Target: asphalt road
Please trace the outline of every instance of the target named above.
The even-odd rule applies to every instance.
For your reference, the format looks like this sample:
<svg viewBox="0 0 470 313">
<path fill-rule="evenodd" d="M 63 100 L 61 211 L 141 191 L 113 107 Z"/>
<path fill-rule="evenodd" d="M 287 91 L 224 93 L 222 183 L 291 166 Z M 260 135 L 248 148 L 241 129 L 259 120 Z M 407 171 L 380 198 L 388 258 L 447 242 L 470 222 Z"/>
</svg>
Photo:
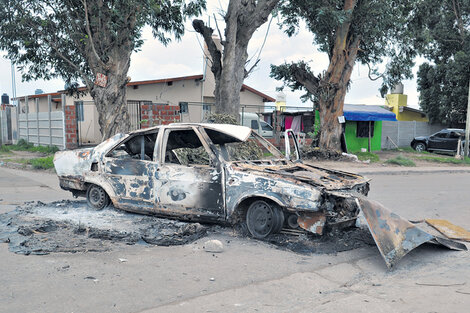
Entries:
<svg viewBox="0 0 470 313">
<path fill-rule="evenodd" d="M 225 251 L 216 255 L 203 251 L 204 238 L 192 244 L 177 247 L 121 246 L 111 252 L 38 255 L 23 256 L 10 253 L 6 243 L 0 244 L 0 312 L 316 312 L 466 312 L 470 304 L 470 279 L 469 252 L 457 252 L 426 245 L 413 251 L 403 259 L 393 271 L 388 271 L 377 249 L 373 246 L 332 255 L 301 255 L 278 249 L 268 244 L 247 238 L 211 235 L 225 244 Z M 390 209 L 408 219 L 443 218 L 470 229 L 470 191 L 470 174 L 441 172 L 435 173 L 414 173 L 403 175 L 369 174 L 372 179 L 370 197 L 381 202 Z M 10 210 L 25 201 L 39 200 L 43 202 L 71 198 L 69 193 L 60 190 L 54 175 L 13 170 L 0 168 L 0 213 Z"/>
</svg>

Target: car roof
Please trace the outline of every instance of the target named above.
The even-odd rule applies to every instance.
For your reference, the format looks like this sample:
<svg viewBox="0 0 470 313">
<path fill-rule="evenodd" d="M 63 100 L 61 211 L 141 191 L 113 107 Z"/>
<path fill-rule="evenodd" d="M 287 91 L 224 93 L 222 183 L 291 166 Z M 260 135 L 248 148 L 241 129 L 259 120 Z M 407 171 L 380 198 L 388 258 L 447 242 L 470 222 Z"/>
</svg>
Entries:
<svg viewBox="0 0 470 313">
<path fill-rule="evenodd" d="M 167 125 L 161 125 L 143 129 L 136 130 L 129 133 L 129 134 L 133 134 L 137 133 L 146 132 L 162 128 L 168 129 L 194 126 L 201 126 L 207 129 L 217 131 L 235 138 L 240 141 L 246 141 L 250 135 L 252 130 L 251 128 L 244 126 L 229 124 L 204 123 L 203 123 L 174 123 Z"/>
</svg>

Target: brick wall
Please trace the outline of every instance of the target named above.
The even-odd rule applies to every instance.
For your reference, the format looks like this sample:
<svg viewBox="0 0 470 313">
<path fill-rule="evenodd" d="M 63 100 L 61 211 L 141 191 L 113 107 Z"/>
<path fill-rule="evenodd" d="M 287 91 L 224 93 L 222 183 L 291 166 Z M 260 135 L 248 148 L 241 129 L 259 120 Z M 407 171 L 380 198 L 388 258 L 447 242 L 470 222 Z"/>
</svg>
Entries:
<svg viewBox="0 0 470 313">
<path fill-rule="evenodd" d="M 175 105 L 168 105 L 146 104 L 141 105 L 141 117 L 142 121 L 141 128 L 146 128 L 158 125 L 165 125 L 176 122 L 180 122 L 179 106 Z"/>
<path fill-rule="evenodd" d="M 66 149 L 74 149 L 78 147 L 78 140 L 77 136 L 78 134 L 77 129 L 76 110 L 75 105 L 71 105 L 73 106 L 65 106 L 65 133 Z"/>
</svg>

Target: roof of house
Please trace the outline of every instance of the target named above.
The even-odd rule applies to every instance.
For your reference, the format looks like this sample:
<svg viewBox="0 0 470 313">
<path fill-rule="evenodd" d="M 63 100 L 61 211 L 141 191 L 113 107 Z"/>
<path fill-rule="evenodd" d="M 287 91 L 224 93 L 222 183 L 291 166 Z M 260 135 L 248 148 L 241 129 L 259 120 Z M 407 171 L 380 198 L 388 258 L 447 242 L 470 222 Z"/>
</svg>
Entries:
<svg viewBox="0 0 470 313">
<path fill-rule="evenodd" d="M 377 105 L 362 105 L 344 104 L 343 111 L 344 116 L 346 120 L 351 121 L 397 121 L 395 114 L 386 109 L 381 106 Z"/>
<path fill-rule="evenodd" d="M 416 109 L 406 106 L 402 106 L 400 107 L 399 108 L 399 112 L 407 111 L 419 114 L 423 117 L 427 116 L 425 112 L 418 109 Z"/>
<path fill-rule="evenodd" d="M 127 83 L 127 86 L 132 86 L 143 85 L 164 83 L 180 81 L 187 80 L 199 80 L 203 79 L 203 75 L 201 74 L 199 75 L 185 76 L 153 80 L 133 81 Z M 275 102 L 275 99 L 247 85 L 243 84 L 240 91 L 247 90 L 263 98 L 263 102 Z M 38 94 L 39 95 L 29 95 L 28 98 L 32 99 L 36 98 L 47 97 L 48 95 L 55 96 L 59 96 L 65 92 L 65 90 L 59 90 L 58 92 Z M 87 87 L 79 87 L 78 90 L 81 91 L 85 91 Z M 23 97 L 17 97 L 12 100 L 17 100 Z"/>
</svg>

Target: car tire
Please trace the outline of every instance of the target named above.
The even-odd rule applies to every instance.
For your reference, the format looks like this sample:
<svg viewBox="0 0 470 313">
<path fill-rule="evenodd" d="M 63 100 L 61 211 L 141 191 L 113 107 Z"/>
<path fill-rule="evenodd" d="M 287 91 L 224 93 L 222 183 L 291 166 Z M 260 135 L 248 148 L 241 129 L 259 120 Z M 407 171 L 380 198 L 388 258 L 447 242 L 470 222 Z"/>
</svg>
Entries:
<svg viewBox="0 0 470 313">
<path fill-rule="evenodd" d="M 275 219 L 275 225 L 271 233 L 279 233 L 284 225 L 285 218 L 284 213 L 280 207 L 276 205 L 272 205 L 272 207 Z"/>
<path fill-rule="evenodd" d="M 90 184 L 87 190 L 86 194 L 87 204 L 92 208 L 97 210 L 101 210 L 108 206 L 110 201 L 109 197 L 106 192 L 103 188 L 99 186 L 94 184 Z"/>
<path fill-rule="evenodd" d="M 262 239 L 266 237 L 273 232 L 274 229 L 278 227 L 279 222 L 277 213 L 274 211 L 272 206 L 266 202 L 261 200 L 257 200 L 252 203 L 249 207 L 246 214 L 246 223 L 249 231 L 251 235 L 255 238 Z"/>
<path fill-rule="evenodd" d="M 417 152 L 421 152 L 426 151 L 426 145 L 424 143 L 418 142 L 420 143 L 416 143 L 414 146 L 414 148 Z"/>
</svg>

